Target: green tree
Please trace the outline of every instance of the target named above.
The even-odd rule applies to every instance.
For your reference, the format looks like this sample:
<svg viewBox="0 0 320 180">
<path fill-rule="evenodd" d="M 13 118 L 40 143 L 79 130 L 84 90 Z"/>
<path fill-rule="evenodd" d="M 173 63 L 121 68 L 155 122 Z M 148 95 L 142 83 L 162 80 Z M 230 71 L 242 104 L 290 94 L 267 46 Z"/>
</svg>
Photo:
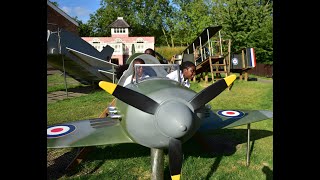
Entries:
<svg viewBox="0 0 320 180">
<path fill-rule="evenodd" d="M 273 48 L 272 37 L 272 31 L 273 27 L 272 20 L 272 4 L 268 1 L 264 2 L 259 0 L 236 0 L 222 1 L 216 0 L 211 4 L 212 8 L 212 12 L 213 16 L 219 24 L 221 24 L 223 28 L 221 32 L 222 36 L 226 39 L 232 39 L 232 52 L 235 52 L 243 48 L 247 47 L 251 47 L 255 48 L 256 57 L 258 62 L 263 63 L 272 63 Z"/>
<path fill-rule="evenodd" d="M 80 38 L 81 37 L 89 37 L 93 35 L 92 26 L 91 28 L 88 24 L 84 23 L 80 20 L 79 20 L 77 16 L 74 18 L 79 25 L 78 28 Z"/>
<path fill-rule="evenodd" d="M 50 1 L 51 3 L 57 7 L 59 7 L 59 6 L 58 2 L 52 1 Z"/>
<path fill-rule="evenodd" d="M 175 0 L 175 6 L 176 4 L 178 10 L 176 18 L 177 18 L 174 30 L 175 30 L 176 33 L 174 33 L 178 35 L 176 36 L 177 40 L 182 39 L 185 44 L 186 45 L 193 42 L 197 37 L 206 27 L 213 26 L 214 24 L 211 17 L 212 17 L 208 4 L 206 1 L 193 0 Z"/>
<path fill-rule="evenodd" d="M 272 64 L 273 48 L 272 34 L 273 28 L 273 5 L 272 1 L 264 0 L 265 1 L 257 0 L 156 0 L 152 1 L 142 0 L 101 0 L 100 4 L 101 6 L 94 14 L 90 14 L 90 20 L 85 24 L 79 22 L 80 34 L 88 36 L 110 36 L 110 29 L 108 26 L 119 17 L 123 17 L 131 27 L 130 32 L 130 36 L 155 36 L 156 40 L 156 46 L 163 46 L 174 47 L 178 44 L 182 46 L 186 46 L 195 40 L 205 27 L 222 25 L 221 35 L 223 39 L 232 39 L 232 53 L 246 47 L 254 47 L 256 52 L 257 62 Z"/>
</svg>

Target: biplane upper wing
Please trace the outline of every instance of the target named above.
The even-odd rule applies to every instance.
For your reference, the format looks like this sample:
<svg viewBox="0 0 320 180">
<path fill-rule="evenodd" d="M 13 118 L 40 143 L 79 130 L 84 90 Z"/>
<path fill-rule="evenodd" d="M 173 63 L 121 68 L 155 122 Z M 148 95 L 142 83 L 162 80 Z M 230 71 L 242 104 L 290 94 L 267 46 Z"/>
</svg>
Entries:
<svg viewBox="0 0 320 180">
<path fill-rule="evenodd" d="M 263 110 L 212 110 L 208 111 L 207 116 L 204 120 L 200 128 L 199 127 L 199 132 L 204 132 L 216 129 L 227 128 L 244 125 L 245 124 L 252 123 L 268 119 L 273 118 L 273 111 Z"/>
<path fill-rule="evenodd" d="M 134 143 L 123 129 L 118 119 L 113 119 L 109 117 L 103 118 L 95 118 L 93 119 L 76 121 L 67 123 L 59 124 L 47 127 L 47 148 L 53 148 L 76 147 L 92 146 L 109 144 L 130 143 Z"/>
<path fill-rule="evenodd" d="M 97 76 L 101 78 L 101 80 L 108 80 L 114 82 L 115 76 L 115 68 L 119 67 L 117 66 L 119 65 L 100 59 L 95 57 L 88 54 L 83 53 L 74 49 L 67 47 L 65 48 L 72 54 L 79 58 L 80 61 L 82 61 L 82 65 L 87 67 L 92 70 L 90 71 L 93 73 Z M 111 58 L 112 53 L 109 55 Z"/>
</svg>

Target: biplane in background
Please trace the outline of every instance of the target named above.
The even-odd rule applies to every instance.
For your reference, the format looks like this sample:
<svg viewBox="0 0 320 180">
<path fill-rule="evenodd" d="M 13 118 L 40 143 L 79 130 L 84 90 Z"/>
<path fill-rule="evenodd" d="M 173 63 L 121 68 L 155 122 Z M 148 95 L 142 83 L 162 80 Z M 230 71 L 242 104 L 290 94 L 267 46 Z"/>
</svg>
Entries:
<svg viewBox="0 0 320 180">
<path fill-rule="evenodd" d="M 54 68 L 59 70 L 83 84 L 88 85 L 98 84 L 101 80 L 115 83 L 115 68 L 119 66 L 110 62 L 111 57 L 113 53 L 114 49 L 108 45 L 104 47 L 102 51 L 100 52 L 95 48 L 80 37 L 73 33 L 63 29 L 59 29 L 58 31 L 54 32 L 47 30 L 47 63 Z"/>
<path fill-rule="evenodd" d="M 107 92 L 115 97 L 115 101 L 114 106 L 108 107 L 109 112 L 108 116 L 104 118 L 86 119 L 78 120 L 66 123 L 53 125 L 47 127 L 47 148 L 62 148 L 94 146 L 125 143 L 136 143 L 156 151 L 151 151 L 151 156 L 156 163 L 152 164 L 152 174 L 157 175 L 162 175 L 156 171 L 163 170 L 163 152 L 164 149 L 168 149 L 169 163 L 169 168 L 172 179 L 180 179 L 183 160 L 182 144 L 186 142 L 198 132 L 208 132 L 223 128 L 229 128 L 272 118 L 274 112 L 265 110 L 244 110 L 212 109 L 206 104 L 215 98 L 237 79 L 235 75 L 231 75 L 217 81 L 198 93 L 181 85 L 181 83 L 164 77 L 172 70 L 179 70 L 179 66 L 175 64 L 160 64 L 156 58 L 147 54 L 142 54 L 135 58 L 141 58 L 147 63 L 142 65 L 144 69 L 152 69 L 155 75 L 141 81 L 137 81 L 124 87 L 123 84 L 126 78 L 132 74 L 133 68 L 131 64 L 116 84 L 104 81 L 99 81 L 99 86 Z M 138 63 L 135 68 L 139 67 Z"/>
<path fill-rule="evenodd" d="M 226 77 L 231 73 L 240 73 L 240 79 L 242 79 L 242 75 L 244 72 L 247 80 L 247 71 L 255 67 L 256 65 L 256 59 L 255 55 L 254 48 L 244 48 L 235 52 L 231 52 L 231 39 L 222 39 L 220 32 L 223 26 L 206 27 L 200 34 L 190 45 L 179 54 L 172 56 L 171 63 L 181 64 L 181 62 L 186 61 L 190 61 L 196 64 L 196 74 L 201 74 L 203 73 L 208 74 L 209 71 L 214 81 L 215 76 L 216 77 L 220 76 L 220 73 L 224 73 Z M 218 33 L 218 36 L 215 35 Z"/>
</svg>

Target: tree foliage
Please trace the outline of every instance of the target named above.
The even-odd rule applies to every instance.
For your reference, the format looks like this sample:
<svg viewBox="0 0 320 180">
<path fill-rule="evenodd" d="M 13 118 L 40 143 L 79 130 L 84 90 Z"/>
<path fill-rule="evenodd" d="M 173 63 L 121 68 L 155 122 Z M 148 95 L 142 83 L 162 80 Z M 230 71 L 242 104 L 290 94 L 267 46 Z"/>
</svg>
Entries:
<svg viewBox="0 0 320 180">
<path fill-rule="evenodd" d="M 264 62 L 269 63 L 272 59 L 272 19 L 272 6 L 268 2 L 265 4 L 259 4 L 262 2 L 255 0 L 249 0 L 243 1 L 235 0 L 231 0 L 223 4 L 224 8 L 221 8 L 221 13 L 223 18 L 221 22 L 224 31 L 225 37 L 232 40 L 232 52 L 239 50 L 246 47 L 251 47 L 255 48 L 256 55 L 258 58 L 259 62 Z"/>
<path fill-rule="evenodd" d="M 131 27 L 130 30 L 130 36 L 156 36 L 156 46 L 166 46 L 170 47 L 181 46 L 188 46 L 206 27 L 222 25 L 221 35 L 223 39 L 232 39 L 232 52 L 236 52 L 242 48 L 253 47 L 255 51 L 258 62 L 272 64 L 273 59 L 273 43 L 272 39 L 273 31 L 273 1 L 251 0 L 156 0 L 152 1 L 144 0 L 101 0 L 100 7 L 95 13 L 90 15 L 90 20 L 85 24 L 78 20 L 80 36 L 110 36 L 110 29 L 108 26 L 119 17 L 123 17 Z"/>
</svg>

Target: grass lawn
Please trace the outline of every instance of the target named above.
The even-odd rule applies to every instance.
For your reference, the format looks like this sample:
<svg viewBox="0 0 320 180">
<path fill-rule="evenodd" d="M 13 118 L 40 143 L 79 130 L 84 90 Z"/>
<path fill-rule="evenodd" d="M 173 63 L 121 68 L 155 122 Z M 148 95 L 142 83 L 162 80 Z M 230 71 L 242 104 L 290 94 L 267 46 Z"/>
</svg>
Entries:
<svg viewBox="0 0 320 180">
<path fill-rule="evenodd" d="M 82 85 L 81 83 L 69 76 L 66 76 L 66 82 L 65 84 L 64 78 L 64 74 L 62 73 L 55 73 L 55 74 L 47 76 L 47 93 L 52 92 L 58 91 L 61 90 L 65 90 L 66 85 L 68 89 L 70 88 L 83 87 L 88 85 Z"/>
<path fill-rule="evenodd" d="M 251 179 L 273 179 L 273 120 L 266 120 L 251 124 L 251 137 L 250 166 L 246 166 L 246 145 L 247 136 L 246 125 L 228 129 L 218 130 L 209 134 L 208 135 L 212 141 L 210 150 L 202 148 L 195 137 L 183 144 L 184 159 L 181 179 L 185 180 L 188 179 L 192 180 L 199 179 L 211 180 L 230 179 L 244 180 Z M 108 179 L 116 180 L 120 179 L 145 180 L 150 180 L 151 176 L 150 149 L 146 147 L 136 144 L 117 144 L 94 147 L 90 154 L 86 155 L 84 160 L 71 172 L 64 172 L 64 167 L 57 165 L 57 160 L 48 161 L 48 179 L 89 179 L 93 180 L 98 179 Z M 256 81 L 242 81 L 236 80 L 230 91 L 226 90 L 214 99 L 208 103 L 214 109 L 245 109 L 252 110 L 256 109 L 267 110 L 273 110 L 273 84 Z M 94 118 L 98 117 L 111 101 L 113 97 L 102 90 L 98 90 L 87 95 L 63 100 L 48 104 L 47 109 L 48 118 L 47 123 L 49 125 L 83 119 Z M 77 148 L 66 148 L 64 149 L 48 149 L 47 152 L 55 158 L 60 160 L 73 159 L 65 155 Z M 49 87 L 63 82 L 63 76 L 59 77 L 55 77 L 51 74 L 48 78 L 48 89 L 59 89 L 59 87 Z M 197 92 L 211 84 L 203 82 L 197 83 L 191 82 L 191 88 Z M 168 162 L 167 151 L 165 151 L 164 174 L 164 180 L 170 179 L 170 173 L 168 167 Z M 54 168 L 58 169 L 59 173 L 50 173 Z"/>
</svg>

